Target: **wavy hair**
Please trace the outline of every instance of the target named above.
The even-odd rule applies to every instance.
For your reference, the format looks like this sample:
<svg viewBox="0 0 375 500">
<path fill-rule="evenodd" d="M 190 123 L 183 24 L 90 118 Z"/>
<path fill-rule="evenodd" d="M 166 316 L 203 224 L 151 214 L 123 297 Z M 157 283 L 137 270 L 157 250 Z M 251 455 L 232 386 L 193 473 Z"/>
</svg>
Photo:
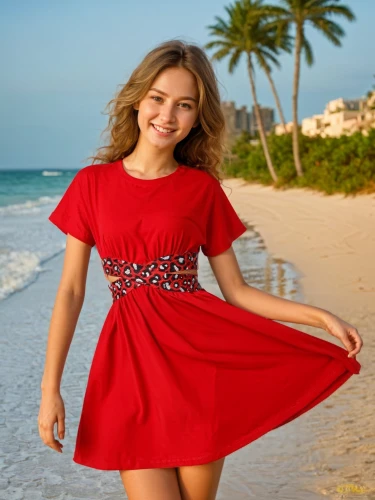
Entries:
<svg viewBox="0 0 375 500">
<path fill-rule="evenodd" d="M 173 67 L 182 67 L 188 70 L 195 76 L 199 93 L 198 106 L 199 125 L 191 130 L 188 135 L 175 146 L 174 157 L 177 162 L 191 167 L 206 171 L 221 181 L 222 165 L 225 148 L 224 144 L 225 120 L 220 103 L 220 97 L 216 75 L 210 61 L 204 51 L 198 46 L 194 44 L 188 44 L 181 40 L 173 39 L 160 44 L 148 53 L 132 73 L 129 79 L 119 90 L 105 108 L 109 116 L 108 125 L 101 135 L 108 133 L 107 144 L 98 148 L 94 156 L 88 157 L 95 163 L 110 163 L 126 157 L 135 149 L 140 134 L 137 118 L 138 110 L 133 109 L 133 105 L 144 98 L 156 77 L 165 69 Z"/>
</svg>

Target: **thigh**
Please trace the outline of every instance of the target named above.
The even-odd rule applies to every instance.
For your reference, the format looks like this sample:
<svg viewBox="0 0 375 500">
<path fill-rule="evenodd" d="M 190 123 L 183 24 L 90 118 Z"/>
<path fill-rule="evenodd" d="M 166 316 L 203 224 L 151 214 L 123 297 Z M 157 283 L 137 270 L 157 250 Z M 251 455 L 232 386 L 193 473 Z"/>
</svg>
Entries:
<svg viewBox="0 0 375 500">
<path fill-rule="evenodd" d="M 181 500 L 177 475 L 176 468 L 157 468 L 153 469 L 119 470 L 120 474 L 128 499 L 129 500 Z"/>
<path fill-rule="evenodd" d="M 224 463 L 225 457 L 206 464 L 194 466 L 187 466 L 177 467 L 177 474 L 179 482 L 182 500 L 215 500 Z"/>
</svg>

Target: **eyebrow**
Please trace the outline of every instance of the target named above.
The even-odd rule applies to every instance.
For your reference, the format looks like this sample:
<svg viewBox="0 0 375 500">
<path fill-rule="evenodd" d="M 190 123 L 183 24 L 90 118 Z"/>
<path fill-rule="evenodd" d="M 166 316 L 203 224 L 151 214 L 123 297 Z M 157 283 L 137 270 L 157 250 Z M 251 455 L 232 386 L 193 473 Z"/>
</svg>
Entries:
<svg viewBox="0 0 375 500">
<path fill-rule="evenodd" d="M 194 98 L 189 96 L 184 96 L 179 98 L 182 100 L 190 100 L 195 102 L 195 103 L 199 102 Z M 153 87 L 154 88 L 150 88 L 149 91 L 153 90 L 158 92 L 162 94 L 163 95 L 168 96 L 168 94 L 158 89 Z"/>
</svg>

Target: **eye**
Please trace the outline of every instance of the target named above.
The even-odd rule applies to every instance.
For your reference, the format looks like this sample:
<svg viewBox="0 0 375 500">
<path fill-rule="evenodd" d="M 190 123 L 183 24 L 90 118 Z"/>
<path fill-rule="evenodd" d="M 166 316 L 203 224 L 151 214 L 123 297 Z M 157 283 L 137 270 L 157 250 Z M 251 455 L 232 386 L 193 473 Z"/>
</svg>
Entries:
<svg viewBox="0 0 375 500">
<path fill-rule="evenodd" d="M 157 99 L 164 100 L 159 96 L 154 95 L 149 97 L 154 100 L 156 101 L 154 102 L 159 102 L 161 101 L 157 101 L 159 100 Z M 186 107 L 186 109 L 192 109 L 192 106 L 190 104 L 186 103 L 181 103 L 183 107 Z"/>
</svg>

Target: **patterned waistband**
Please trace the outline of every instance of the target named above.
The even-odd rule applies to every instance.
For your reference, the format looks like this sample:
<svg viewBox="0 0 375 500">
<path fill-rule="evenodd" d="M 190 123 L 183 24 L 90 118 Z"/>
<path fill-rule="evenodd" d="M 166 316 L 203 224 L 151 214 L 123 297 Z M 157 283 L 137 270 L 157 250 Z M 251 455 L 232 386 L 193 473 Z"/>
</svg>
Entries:
<svg viewBox="0 0 375 500">
<path fill-rule="evenodd" d="M 102 259 L 102 265 L 106 275 L 117 276 L 120 278 L 107 286 L 111 290 L 112 296 L 114 301 L 122 297 L 135 288 L 144 285 L 157 287 L 167 291 L 180 292 L 193 292 L 203 289 L 198 281 L 197 274 L 192 274 L 188 273 L 178 274 L 178 271 L 198 270 L 198 252 L 187 252 L 183 254 L 167 255 L 143 264 L 130 262 L 120 259 L 107 257 Z"/>
</svg>

